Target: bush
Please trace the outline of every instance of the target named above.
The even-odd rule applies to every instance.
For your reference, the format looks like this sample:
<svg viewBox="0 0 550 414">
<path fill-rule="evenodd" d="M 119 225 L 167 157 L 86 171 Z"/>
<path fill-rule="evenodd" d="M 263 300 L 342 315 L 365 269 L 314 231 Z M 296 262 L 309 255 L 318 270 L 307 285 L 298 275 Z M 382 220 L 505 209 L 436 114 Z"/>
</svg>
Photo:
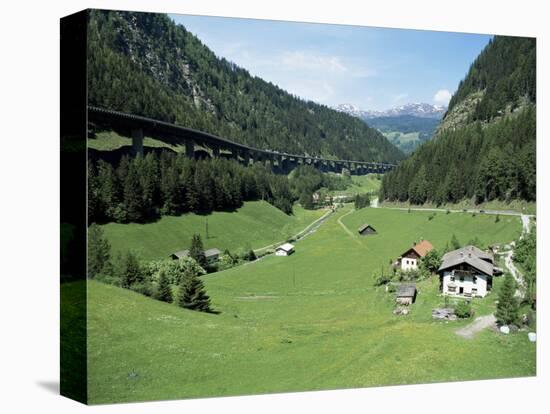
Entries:
<svg viewBox="0 0 550 414">
<path fill-rule="evenodd" d="M 200 266 L 192 257 L 186 257 L 178 260 L 167 259 L 154 261 L 149 262 L 146 267 L 146 272 L 150 277 L 153 282 L 158 282 L 160 274 L 164 272 L 168 278 L 169 283 L 173 285 L 179 285 L 182 277 L 188 269 L 195 274 L 202 275 L 206 274 L 205 269 Z"/>
<path fill-rule="evenodd" d="M 470 302 L 466 301 L 460 301 L 454 306 L 456 316 L 459 318 L 470 318 L 473 314 L 473 313 Z"/>
<path fill-rule="evenodd" d="M 136 292 L 149 297 L 153 295 L 153 290 L 152 285 L 148 282 L 136 282 L 129 287 L 129 290 Z"/>
<path fill-rule="evenodd" d="M 374 285 L 377 286 L 381 286 L 386 284 L 390 282 L 391 281 L 391 277 L 390 274 L 382 274 L 375 277 L 375 281 Z"/>
<path fill-rule="evenodd" d="M 425 257 L 421 259 L 421 269 L 428 273 L 436 273 L 439 268 L 441 264 L 442 260 L 442 256 L 437 249 L 433 249 L 427 253 Z"/>
</svg>

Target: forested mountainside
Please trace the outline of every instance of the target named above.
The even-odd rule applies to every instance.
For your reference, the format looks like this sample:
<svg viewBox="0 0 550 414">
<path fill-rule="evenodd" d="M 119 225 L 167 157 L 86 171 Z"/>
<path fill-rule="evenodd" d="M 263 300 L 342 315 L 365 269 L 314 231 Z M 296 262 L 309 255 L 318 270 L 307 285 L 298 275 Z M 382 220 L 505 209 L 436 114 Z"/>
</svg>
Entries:
<svg viewBox="0 0 550 414">
<path fill-rule="evenodd" d="M 177 25 L 167 16 L 161 14 L 90 10 L 88 53 L 89 104 L 158 119 L 209 132 L 242 143 L 260 148 L 332 158 L 374 161 L 396 162 L 404 158 L 403 154 L 378 131 L 369 127 L 358 119 L 318 104 L 300 99 L 271 83 L 250 75 L 246 70 L 223 58 L 219 58 L 181 25 Z"/>
<path fill-rule="evenodd" d="M 473 64 L 452 99 L 444 120 L 434 139 L 420 146 L 413 155 L 384 177 L 380 193 L 381 199 L 407 201 L 416 204 L 427 202 L 443 203 L 456 202 L 467 198 L 479 203 L 496 199 L 508 201 L 515 199 L 536 200 L 536 90 L 536 41 L 532 39 L 496 36 L 486 47 Z M 455 119 L 455 123 L 449 123 L 448 119 Z"/>
<path fill-rule="evenodd" d="M 475 60 L 464 80 L 460 82 L 458 89 L 451 99 L 448 108 L 448 114 L 459 103 L 475 92 L 483 91 L 482 97 L 476 104 L 469 120 L 473 121 L 478 120 L 487 121 L 519 107 L 524 99 L 530 102 L 536 102 L 536 39 L 530 38 L 495 36 Z"/>
</svg>

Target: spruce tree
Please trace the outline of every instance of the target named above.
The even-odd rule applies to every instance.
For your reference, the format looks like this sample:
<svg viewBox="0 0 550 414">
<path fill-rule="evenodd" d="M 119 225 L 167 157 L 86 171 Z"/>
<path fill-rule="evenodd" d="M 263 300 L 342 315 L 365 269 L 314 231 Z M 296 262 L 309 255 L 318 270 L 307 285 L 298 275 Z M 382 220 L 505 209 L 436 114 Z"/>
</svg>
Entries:
<svg viewBox="0 0 550 414">
<path fill-rule="evenodd" d="M 178 293 L 177 300 L 178 307 L 179 306 L 187 309 L 205 312 L 210 312 L 210 299 L 205 290 L 203 283 L 196 274 L 189 270 L 185 273 L 184 277 L 182 277 Z"/>
<path fill-rule="evenodd" d="M 518 302 L 515 296 L 516 285 L 515 281 L 510 273 L 507 273 L 504 279 L 504 281 L 499 292 L 497 308 L 495 315 L 498 323 L 504 325 L 513 323 L 518 320 Z"/>
<path fill-rule="evenodd" d="M 131 251 L 129 251 L 122 257 L 119 271 L 121 279 L 121 286 L 125 288 L 130 288 L 134 284 L 139 282 L 143 280 L 142 270 L 138 259 L 136 254 Z"/>
<path fill-rule="evenodd" d="M 88 278 L 94 278 L 106 268 L 110 262 L 110 251 L 111 247 L 108 241 L 104 237 L 104 233 L 101 227 L 94 223 L 88 229 L 88 253 L 87 257 L 88 265 Z"/>
<path fill-rule="evenodd" d="M 157 289 L 155 293 L 155 299 L 169 303 L 171 303 L 173 300 L 171 288 L 169 280 L 165 272 L 161 270 L 159 277 Z"/>
<path fill-rule="evenodd" d="M 459 249 L 461 247 L 458 239 L 454 233 L 453 233 L 451 238 L 450 245 L 453 250 Z"/>
<path fill-rule="evenodd" d="M 191 245 L 189 251 L 189 256 L 193 258 L 201 267 L 205 267 L 207 263 L 204 251 L 202 240 L 199 234 L 194 234 L 192 238 Z"/>
</svg>

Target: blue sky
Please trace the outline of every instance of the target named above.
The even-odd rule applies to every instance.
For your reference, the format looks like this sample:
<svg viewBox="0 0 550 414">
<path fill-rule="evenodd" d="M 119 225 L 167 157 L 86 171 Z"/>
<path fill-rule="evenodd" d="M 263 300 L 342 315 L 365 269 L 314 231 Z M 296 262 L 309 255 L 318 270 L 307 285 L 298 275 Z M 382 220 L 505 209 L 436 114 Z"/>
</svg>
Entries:
<svg viewBox="0 0 550 414">
<path fill-rule="evenodd" d="M 176 22 L 182 24 L 218 55 L 236 63 L 253 74 L 273 83 L 298 96 L 331 106 L 343 103 L 351 103 L 363 109 L 382 110 L 412 102 L 423 102 L 446 105 L 475 58 L 488 42 L 492 36 L 472 34 L 350 26 L 180 15 L 170 15 Z"/>
</svg>

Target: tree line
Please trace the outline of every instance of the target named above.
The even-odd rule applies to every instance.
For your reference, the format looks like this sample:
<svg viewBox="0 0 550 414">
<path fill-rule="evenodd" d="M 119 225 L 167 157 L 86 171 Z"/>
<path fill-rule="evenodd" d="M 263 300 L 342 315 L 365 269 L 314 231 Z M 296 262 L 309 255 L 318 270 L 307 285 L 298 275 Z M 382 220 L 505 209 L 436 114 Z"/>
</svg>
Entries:
<svg viewBox="0 0 550 414">
<path fill-rule="evenodd" d="M 529 106 L 510 117 L 484 126 L 479 121 L 455 130 L 445 130 L 437 138 L 424 144 L 408 159 L 404 161 L 395 169 L 384 175 L 380 191 L 380 200 L 409 201 L 414 204 L 432 202 L 436 204 L 453 203 L 466 199 L 473 199 L 477 203 L 493 200 L 506 200 L 521 199 L 531 201 L 536 200 L 536 115 L 534 106 Z"/>
<path fill-rule="evenodd" d="M 223 58 L 219 58 L 181 25 L 176 25 L 168 16 L 161 14 L 92 10 L 89 15 L 88 46 L 88 62 L 89 104 L 158 119 L 215 134 L 250 146 L 299 154 L 317 155 L 331 158 L 386 162 L 397 162 L 405 156 L 379 132 L 358 119 L 310 101 L 305 101 L 260 78 L 252 76 L 244 69 Z"/>
<path fill-rule="evenodd" d="M 177 260 L 162 260 L 143 262 L 135 252 L 129 251 L 116 257 L 111 257 L 111 247 L 104 235 L 102 228 L 96 224 L 92 224 L 88 230 L 88 278 L 115 285 L 164 302 L 175 303 L 179 306 L 187 309 L 205 312 L 215 312 L 211 306 L 211 302 L 200 276 L 207 273 L 201 264 L 205 265 L 204 253 L 200 236 L 196 235 L 191 240 L 189 257 Z M 173 287 L 176 287 L 176 294 L 173 293 Z"/>
<path fill-rule="evenodd" d="M 295 199 L 286 176 L 276 175 L 265 166 L 258 164 L 246 167 L 233 160 L 219 158 L 200 160 L 190 159 L 183 155 L 166 152 L 158 154 L 150 153 L 143 157 L 131 158 L 125 155 L 116 167 L 101 160 L 88 163 L 88 197 L 89 221 L 100 223 L 112 221 L 123 223 L 132 222 L 145 222 L 156 219 L 162 215 L 179 215 L 187 212 L 202 213 L 209 213 L 215 210 L 232 210 L 241 206 L 243 201 L 256 200 L 265 200 L 288 214 L 292 214 L 292 206 Z"/>
</svg>

